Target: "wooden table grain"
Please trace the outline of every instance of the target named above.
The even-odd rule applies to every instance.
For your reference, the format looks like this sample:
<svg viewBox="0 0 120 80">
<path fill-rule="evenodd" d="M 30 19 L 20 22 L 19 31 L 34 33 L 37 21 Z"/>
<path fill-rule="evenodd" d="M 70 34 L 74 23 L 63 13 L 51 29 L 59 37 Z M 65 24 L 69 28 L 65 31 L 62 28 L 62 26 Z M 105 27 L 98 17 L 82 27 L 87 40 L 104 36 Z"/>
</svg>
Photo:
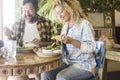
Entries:
<svg viewBox="0 0 120 80">
<path fill-rule="evenodd" d="M 116 61 L 120 62 L 120 52 L 116 51 L 106 51 L 106 59 Z"/>
<path fill-rule="evenodd" d="M 0 76 L 23 76 L 31 74 L 41 73 L 47 71 L 51 70 L 56 68 L 62 64 L 61 56 L 49 57 L 40 57 L 36 55 L 36 54 L 32 52 L 33 53 L 21 53 L 17 54 L 16 58 L 11 58 L 7 59 L 3 58 L 0 58 Z"/>
</svg>

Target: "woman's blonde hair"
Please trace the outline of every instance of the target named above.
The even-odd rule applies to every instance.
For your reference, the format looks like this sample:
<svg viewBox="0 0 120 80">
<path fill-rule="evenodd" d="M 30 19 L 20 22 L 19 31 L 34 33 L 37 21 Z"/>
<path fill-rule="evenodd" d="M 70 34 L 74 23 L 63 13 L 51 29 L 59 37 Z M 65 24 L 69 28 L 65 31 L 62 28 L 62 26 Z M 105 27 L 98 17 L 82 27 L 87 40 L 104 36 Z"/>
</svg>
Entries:
<svg viewBox="0 0 120 80">
<path fill-rule="evenodd" d="M 87 19 L 86 15 L 84 14 L 79 1 L 77 0 L 55 0 L 55 2 L 53 8 L 54 10 L 56 6 L 59 6 L 65 9 L 70 15 L 73 20 L 77 23 L 81 22 L 80 21 L 80 18 L 84 18 Z"/>
</svg>

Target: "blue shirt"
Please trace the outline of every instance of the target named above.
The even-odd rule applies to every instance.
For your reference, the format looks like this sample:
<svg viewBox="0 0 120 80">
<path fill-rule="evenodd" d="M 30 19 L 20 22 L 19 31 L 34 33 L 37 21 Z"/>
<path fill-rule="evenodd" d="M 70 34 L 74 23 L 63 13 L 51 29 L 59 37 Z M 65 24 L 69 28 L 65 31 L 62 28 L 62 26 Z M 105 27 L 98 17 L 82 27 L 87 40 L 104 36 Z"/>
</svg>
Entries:
<svg viewBox="0 0 120 80">
<path fill-rule="evenodd" d="M 95 68 L 96 64 L 95 59 L 93 53 L 95 49 L 95 45 L 94 32 L 92 25 L 89 23 L 90 22 L 84 19 L 80 19 L 80 23 L 78 24 L 74 24 L 70 29 L 69 27 L 69 31 L 67 35 L 68 36 L 72 38 L 81 42 L 81 46 L 80 48 L 76 48 L 74 45 L 70 44 L 66 44 L 69 54 L 70 55 L 63 55 L 63 60 L 65 63 L 75 65 L 75 67 L 77 67 L 81 69 L 85 69 L 86 70 L 91 71 Z M 67 23 L 63 26 L 61 34 L 66 34 L 68 26 L 68 23 Z"/>
</svg>

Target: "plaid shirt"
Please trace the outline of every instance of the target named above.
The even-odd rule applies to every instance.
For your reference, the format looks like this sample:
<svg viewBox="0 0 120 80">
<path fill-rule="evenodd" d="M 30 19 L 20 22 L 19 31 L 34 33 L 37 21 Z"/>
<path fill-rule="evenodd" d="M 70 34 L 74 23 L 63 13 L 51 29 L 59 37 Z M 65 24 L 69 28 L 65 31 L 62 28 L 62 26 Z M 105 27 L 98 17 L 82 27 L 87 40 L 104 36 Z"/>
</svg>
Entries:
<svg viewBox="0 0 120 80">
<path fill-rule="evenodd" d="M 51 21 L 45 18 L 38 15 L 37 20 L 37 27 L 39 34 L 41 38 L 41 41 L 47 41 L 45 42 L 51 41 L 51 37 L 53 32 L 51 24 Z M 13 29 L 11 35 L 10 34 L 9 39 L 16 40 L 17 40 L 17 44 L 20 46 L 23 46 L 23 38 L 25 26 L 25 20 L 23 19 L 18 20 L 13 26 Z"/>
<path fill-rule="evenodd" d="M 94 68 L 96 65 L 95 59 L 93 53 L 94 49 L 95 51 L 95 47 L 94 32 L 92 26 L 87 20 L 83 19 L 81 19 L 81 21 L 79 25 L 73 25 L 73 27 L 69 28 L 69 30 L 67 36 L 71 37 L 72 38 L 81 42 L 81 46 L 80 48 L 76 48 L 74 45 L 70 44 L 66 44 L 67 49 L 69 53 L 68 55 L 64 54 L 63 55 L 63 61 L 67 64 L 71 65 L 71 64 L 78 68 L 90 71 L 92 72 Z M 68 24 L 67 23 L 63 26 L 61 34 L 66 34 L 68 28 Z"/>
</svg>

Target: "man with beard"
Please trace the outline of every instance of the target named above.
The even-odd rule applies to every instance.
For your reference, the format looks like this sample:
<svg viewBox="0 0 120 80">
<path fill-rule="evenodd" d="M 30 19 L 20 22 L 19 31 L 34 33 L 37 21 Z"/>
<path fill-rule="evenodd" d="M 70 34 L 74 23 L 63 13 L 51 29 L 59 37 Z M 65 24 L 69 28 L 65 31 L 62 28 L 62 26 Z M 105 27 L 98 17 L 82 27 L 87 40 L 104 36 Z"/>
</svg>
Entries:
<svg viewBox="0 0 120 80">
<path fill-rule="evenodd" d="M 13 30 L 11 32 L 10 29 L 6 28 L 4 30 L 6 36 L 7 34 L 8 39 L 15 40 L 17 40 L 17 45 L 22 47 L 22 45 L 23 47 L 25 43 L 32 43 L 32 45 L 37 46 L 46 46 L 50 44 L 50 42 L 52 34 L 52 30 L 51 21 L 45 18 L 40 16 L 37 14 L 38 6 L 38 0 L 23 0 L 23 17 L 16 22 L 13 26 Z"/>
</svg>

